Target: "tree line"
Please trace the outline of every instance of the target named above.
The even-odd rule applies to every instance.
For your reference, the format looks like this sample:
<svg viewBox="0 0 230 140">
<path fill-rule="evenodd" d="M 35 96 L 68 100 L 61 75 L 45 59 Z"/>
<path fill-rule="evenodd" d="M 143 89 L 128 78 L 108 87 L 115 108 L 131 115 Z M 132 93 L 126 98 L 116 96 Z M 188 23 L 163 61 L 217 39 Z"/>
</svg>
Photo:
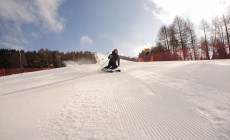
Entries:
<svg viewBox="0 0 230 140">
<path fill-rule="evenodd" d="M 132 57 L 124 56 L 120 55 L 120 59 L 131 61 L 136 61 L 136 58 Z"/>
<path fill-rule="evenodd" d="M 67 60 L 75 61 L 81 63 L 96 63 L 96 58 L 94 53 L 86 51 L 85 52 L 79 51 L 81 52 L 65 52 L 67 53 L 57 51 L 53 51 L 46 49 L 41 49 L 38 51 L 29 51 L 10 49 L 0 49 L 0 69 L 3 68 L 8 69 L 13 68 L 17 68 L 21 67 L 26 68 L 53 68 L 64 67 L 65 65 L 64 61 L 69 61 Z"/>
<path fill-rule="evenodd" d="M 154 56 L 154 54 L 160 54 L 160 53 L 164 56 L 165 60 L 198 60 L 221 59 L 226 59 L 230 58 L 230 13 L 213 18 L 211 23 L 208 23 L 204 18 L 201 22 L 198 28 L 195 28 L 195 25 L 188 19 L 186 20 L 178 16 L 175 17 L 172 23 L 168 26 L 164 25 L 159 29 L 156 41 L 155 42 L 156 45 L 152 46 L 149 53 Z M 139 54 L 139 58 L 143 58 L 146 54 L 145 49 Z M 196 34 L 195 29 L 201 32 L 201 36 L 198 37 Z"/>
</svg>

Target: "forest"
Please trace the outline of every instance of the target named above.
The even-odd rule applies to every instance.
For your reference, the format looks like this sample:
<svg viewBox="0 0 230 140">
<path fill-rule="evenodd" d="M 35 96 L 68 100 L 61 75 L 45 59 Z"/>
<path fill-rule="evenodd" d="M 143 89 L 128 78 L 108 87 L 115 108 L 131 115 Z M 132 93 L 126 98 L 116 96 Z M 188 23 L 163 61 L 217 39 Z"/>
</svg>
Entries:
<svg viewBox="0 0 230 140">
<path fill-rule="evenodd" d="M 74 61 L 81 64 L 82 63 L 96 63 L 96 61 L 95 54 L 87 51 L 83 52 L 82 51 L 78 52 L 65 52 L 67 53 L 57 51 L 53 51 L 46 49 L 41 49 L 38 51 L 26 51 L 22 50 L 6 49 L 0 49 L 0 69 L 5 68 L 3 69 L 17 68 L 21 68 L 19 67 L 26 68 L 53 68 L 64 67 L 65 65 L 64 61 L 68 61 L 69 60 Z"/>
<path fill-rule="evenodd" d="M 29 51 L 10 49 L 0 49 L 0 69 L 22 68 L 54 68 L 65 67 L 65 61 L 73 61 L 79 64 L 95 64 L 97 61 L 96 57 L 94 53 L 88 51 L 82 52 L 83 51 L 77 52 L 73 51 L 64 53 L 65 52 L 53 51 L 52 51 L 48 49 L 41 49 L 38 51 Z M 125 56 L 120 56 L 120 58 L 124 60 L 135 61 L 135 58 L 133 58 Z"/>
<path fill-rule="evenodd" d="M 147 58 L 146 60 L 149 61 L 147 54 L 150 56 L 154 56 L 154 61 L 161 60 L 167 61 L 172 60 L 199 60 L 222 59 L 229 59 L 230 57 L 230 11 L 228 14 L 219 16 L 213 18 L 211 23 L 208 23 L 204 18 L 200 23 L 200 25 L 196 26 L 188 19 L 183 19 L 182 17 L 176 16 L 171 24 L 167 26 L 164 25 L 159 29 L 157 38 L 154 44 L 150 49 L 146 49 L 139 53 L 139 58 Z"/>
</svg>

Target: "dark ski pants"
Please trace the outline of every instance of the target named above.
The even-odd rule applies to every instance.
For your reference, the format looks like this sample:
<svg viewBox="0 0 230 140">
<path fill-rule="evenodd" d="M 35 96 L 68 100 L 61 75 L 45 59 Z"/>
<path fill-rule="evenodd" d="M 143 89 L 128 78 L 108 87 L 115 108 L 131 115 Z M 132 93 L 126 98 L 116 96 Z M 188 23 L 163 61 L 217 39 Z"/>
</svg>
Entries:
<svg viewBox="0 0 230 140">
<path fill-rule="evenodd" d="M 116 63 L 109 62 L 111 63 L 107 64 L 109 65 L 103 68 L 110 69 L 115 69 L 119 66 L 116 65 Z"/>
</svg>

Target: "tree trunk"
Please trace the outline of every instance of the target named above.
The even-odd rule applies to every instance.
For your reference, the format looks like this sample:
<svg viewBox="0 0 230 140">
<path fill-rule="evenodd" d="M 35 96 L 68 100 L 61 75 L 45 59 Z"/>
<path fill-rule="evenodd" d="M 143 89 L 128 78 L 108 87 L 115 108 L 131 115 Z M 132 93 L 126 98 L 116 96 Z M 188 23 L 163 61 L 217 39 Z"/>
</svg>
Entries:
<svg viewBox="0 0 230 140">
<path fill-rule="evenodd" d="M 227 42 L 229 49 L 229 53 L 230 51 L 230 43 L 228 30 L 226 20 L 223 14 L 223 19 L 226 33 L 227 41 Z"/>
<path fill-rule="evenodd" d="M 182 32 L 181 25 L 179 21 L 179 19 L 180 18 L 176 17 L 177 22 L 179 31 L 179 35 L 181 43 L 182 50 L 183 54 L 184 60 L 187 59 L 185 57 L 184 48 L 185 48 L 182 36 Z"/>
</svg>

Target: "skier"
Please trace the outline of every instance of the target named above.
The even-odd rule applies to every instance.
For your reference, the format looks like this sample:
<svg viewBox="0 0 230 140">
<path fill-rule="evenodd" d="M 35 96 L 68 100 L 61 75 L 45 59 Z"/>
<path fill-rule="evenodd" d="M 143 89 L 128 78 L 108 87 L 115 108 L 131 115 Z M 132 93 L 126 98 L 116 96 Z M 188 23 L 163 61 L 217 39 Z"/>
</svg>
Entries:
<svg viewBox="0 0 230 140">
<path fill-rule="evenodd" d="M 113 53 L 108 56 L 109 61 L 108 66 L 105 67 L 101 70 L 111 69 L 112 69 L 112 70 L 117 68 L 118 66 L 119 68 L 120 62 L 120 56 L 118 55 L 118 51 L 119 50 L 115 49 L 111 52 Z"/>
</svg>

